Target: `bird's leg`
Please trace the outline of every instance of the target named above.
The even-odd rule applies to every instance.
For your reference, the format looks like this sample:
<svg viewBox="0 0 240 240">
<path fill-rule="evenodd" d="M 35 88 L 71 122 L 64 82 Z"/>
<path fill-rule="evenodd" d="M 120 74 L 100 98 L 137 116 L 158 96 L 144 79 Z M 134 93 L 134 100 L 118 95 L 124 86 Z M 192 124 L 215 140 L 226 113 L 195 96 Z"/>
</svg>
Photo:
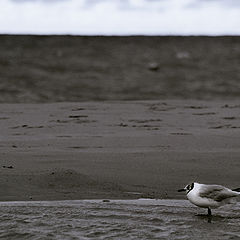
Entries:
<svg viewBox="0 0 240 240">
<path fill-rule="evenodd" d="M 208 206 L 208 216 L 212 216 L 211 210 Z"/>
<path fill-rule="evenodd" d="M 211 223 L 212 219 L 212 215 L 211 210 L 208 206 L 208 223 Z"/>
</svg>

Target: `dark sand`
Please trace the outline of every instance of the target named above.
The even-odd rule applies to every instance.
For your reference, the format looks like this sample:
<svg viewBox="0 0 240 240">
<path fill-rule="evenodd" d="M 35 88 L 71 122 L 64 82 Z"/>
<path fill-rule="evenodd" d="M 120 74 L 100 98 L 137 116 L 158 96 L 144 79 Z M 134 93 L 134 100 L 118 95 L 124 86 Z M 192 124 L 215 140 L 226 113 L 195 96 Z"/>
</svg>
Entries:
<svg viewBox="0 0 240 240">
<path fill-rule="evenodd" d="M 116 198 L 121 199 L 145 197 L 160 198 L 185 198 L 175 191 L 192 181 L 223 184 L 233 188 L 239 187 L 240 151 L 240 109 L 239 98 L 240 88 L 239 73 L 240 37 L 84 37 L 62 36 L 2 36 L 0 38 L 0 143 L 0 200 L 48 200 L 57 199 Z M 189 99 L 200 99 L 204 101 Z"/>
<path fill-rule="evenodd" d="M 1 136 L 0 149 L 0 200 L 35 200 L 107 198 L 123 199 L 144 197 L 163 198 L 185 198 L 176 191 L 189 182 L 194 181 L 223 184 L 231 188 L 239 187 L 240 151 L 240 106 L 239 101 L 230 100 L 222 101 L 166 100 L 166 101 L 102 102 L 35 104 L 0 104 L 0 128 Z"/>
</svg>

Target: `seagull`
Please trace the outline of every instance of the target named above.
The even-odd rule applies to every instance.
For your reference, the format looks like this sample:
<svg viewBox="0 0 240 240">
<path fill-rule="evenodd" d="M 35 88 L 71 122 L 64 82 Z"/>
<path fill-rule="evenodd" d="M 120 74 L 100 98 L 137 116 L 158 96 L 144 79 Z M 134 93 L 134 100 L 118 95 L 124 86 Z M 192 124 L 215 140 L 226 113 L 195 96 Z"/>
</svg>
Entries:
<svg viewBox="0 0 240 240">
<path fill-rule="evenodd" d="M 240 188 L 234 189 L 232 190 L 223 186 L 219 185 L 214 185 L 202 184 L 195 182 L 194 182 L 181 189 L 179 189 L 178 192 L 183 192 L 183 191 L 187 193 L 187 197 L 190 202 L 199 207 L 206 208 L 208 209 L 208 216 L 212 216 L 211 209 L 212 208 L 216 208 L 228 203 L 231 203 L 231 200 L 235 197 L 240 196 Z"/>
</svg>

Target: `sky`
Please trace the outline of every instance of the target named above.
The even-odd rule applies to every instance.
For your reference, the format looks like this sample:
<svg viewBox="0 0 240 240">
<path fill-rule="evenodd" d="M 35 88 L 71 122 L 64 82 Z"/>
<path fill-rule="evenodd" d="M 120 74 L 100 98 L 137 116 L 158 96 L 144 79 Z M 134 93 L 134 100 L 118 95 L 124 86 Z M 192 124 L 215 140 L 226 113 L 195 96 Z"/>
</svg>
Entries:
<svg viewBox="0 0 240 240">
<path fill-rule="evenodd" d="M 240 0 L 0 0 L 0 34 L 60 34 L 83 35 L 240 35 Z"/>
</svg>

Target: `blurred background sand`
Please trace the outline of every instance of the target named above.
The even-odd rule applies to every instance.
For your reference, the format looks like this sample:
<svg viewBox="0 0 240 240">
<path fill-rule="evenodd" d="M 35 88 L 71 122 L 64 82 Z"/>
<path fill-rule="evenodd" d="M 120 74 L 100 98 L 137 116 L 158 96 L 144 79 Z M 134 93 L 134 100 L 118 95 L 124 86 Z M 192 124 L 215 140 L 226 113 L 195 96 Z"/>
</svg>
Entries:
<svg viewBox="0 0 240 240">
<path fill-rule="evenodd" d="M 239 62 L 240 52 L 240 37 L 143 37 L 96 37 L 50 36 L 7 36 L 1 35 L 0 40 L 0 102 L 39 102 L 109 100 L 137 100 L 170 99 L 208 99 L 239 98 L 240 88 Z"/>
</svg>

